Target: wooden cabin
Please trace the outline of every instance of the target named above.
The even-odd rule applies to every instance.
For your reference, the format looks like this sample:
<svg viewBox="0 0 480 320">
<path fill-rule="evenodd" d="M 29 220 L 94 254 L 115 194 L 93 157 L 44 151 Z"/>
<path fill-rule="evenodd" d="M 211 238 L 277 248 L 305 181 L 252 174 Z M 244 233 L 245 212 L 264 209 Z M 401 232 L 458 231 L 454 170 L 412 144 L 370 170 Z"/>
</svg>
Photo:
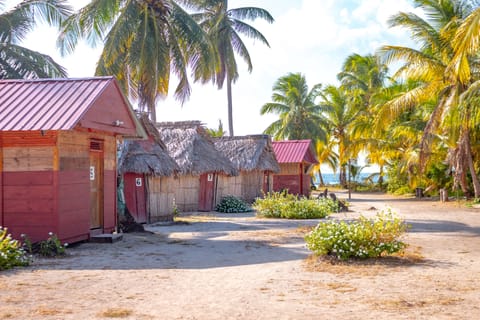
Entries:
<svg viewBox="0 0 480 320">
<path fill-rule="evenodd" d="M 61 241 L 72 242 L 89 239 L 93 235 L 113 232 L 117 226 L 116 203 L 116 162 L 117 138 L 124 136 L 140 136 L 144 134 L 132 110 L 113 76 L 81 79 L 0 80 L 0 223 L 9 230 L 13 237 L 19 239 L 21 234 L 26 234 L 32 242 L 48 239 L 49 232 L 56 234 Z"/>
<path fill-rule="evenodd" d="M 119 173 L 123 183 L 125 205 L 131 215 L 137 223 L 149 223 L 159 221 L 167 221 L 173 219 L 173 212 L 174 192 L 168 184 L 169 177 L 175 177 L 179 170 L 177 163 L 168 154 L 166 146 L 161 140 L 158 131 L 146 115 L 141 115 L 139 119 L 146 131 L 148 136 L 148 140 L 125 140 L 123 144 L 121 155 L 119 161 Z"/>
<path fill-rule="evenodd" d="M 260 197 L 269 192 L 273 191 L 273 174 L 279 172 L 280 168 L 274 153 L 270 136 L 266 135 L 250 135 L 246 136 L 228 137 L 215 138 L 215 147 L 232 162 L 239 172 L 239 176 L 226 176 L 224 175 L 219 178 L 218 187 L 219 200 L 224 196 L 231 195 L 240 198 L 249 203 L 253 203 L 256 198 Z"/>
<path fill-rule="evenodd" d="M 160 194 L 165 192 L 169 193 L 173 192 L 175 204 L 181 212 L 206 211 L 210 211 L 214 210 L 218 197 L 217 189 L 219 176 L 225 175 L 230 176 L 237 175 L 238 172 L 228 158 L 216 150 L 212 139 L 200 121 L 187 121 L 183 122 L 171 122 L 157 123 L 156 126 L 159 132 L 161 140 L 165 143 L 169 154 L 176 162 L 180 170 L 177 177 L 170 177 L 165 184 L 157 189 Z M 153 180 L 151 185 L 159 186 Z"/>
<path fill-rule="evenodd" d="M 273 176 L 273 187 L 274 191 L 288 190 L 288 193 L 305 196 L 309 196 L 311 189 L 311 170 L 313 166 L 318 163 L 311 140 L 290 140 L 286 141 L 273 141 L 273 147 L 275 154 L 280 166 L 280 172 Z"/>
</svg>

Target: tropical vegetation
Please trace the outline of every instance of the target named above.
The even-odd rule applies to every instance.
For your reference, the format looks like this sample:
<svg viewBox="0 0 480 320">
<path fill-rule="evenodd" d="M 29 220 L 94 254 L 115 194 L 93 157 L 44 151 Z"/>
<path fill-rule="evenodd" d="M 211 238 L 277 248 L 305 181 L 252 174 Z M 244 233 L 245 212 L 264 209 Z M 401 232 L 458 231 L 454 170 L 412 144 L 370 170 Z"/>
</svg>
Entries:
<svg viewBox="0 0 480 320">
<path fill-rule="evenodd" d="M 274 84 L 272 102 L 262 106 L 261 113 L 277 113 L 280 119 L 272 124 L 264 131 L 271 134 L 277 139 L 304 139 L 309 138 L 322 143 L 316 143 L 318 158 L 339 172 L 341 185 L 345 185 L 347 171 L 356 172 L 349 164 L 361 156 L 365 157 L 367 165 L 372 164 L 379 168 L 376 179 L 379 186 L 393 192 L 410 192 L 419 187 L 433 194 L 442 188 L 461 191 L 464 196 L 480 198 L 480 181 L 478 175 L 480 168 L 480 110 L 479 106 L 480 88 L 479 58 L 480 40 L 480 8 L 477 1 L 449 0 L 412 0 L 418 12 L 400 12 L 389 19 L 390 26 L 406 30 L 415 42 L 415 47 L 384 45 L 373 54 L 364 55 L 350 54 L 338 74 L 339 85 L 314 84 L 314 88 L 318 91 L 308 105 L 296 104 L 297 109 L 302 108 L 303 123 L 315 122 L 320 127 L 312 139 L 313 129 L 294 136 L 290 128 L 295 124 L 293 103 L 288 105 L 286 93 L 291 97 L 298 91 L 285 89 L 294 87 L 295 81 L 290 74 L 282 77 Z M 388 176 L 386 184 L 383 176 Z"/>
<path fill-rule="evenodd" d="M 9 10 L 5 10 L 6 0 L 0 0 L 0 79 L 20 79 L 43 78 L 66 77 L 66 70 L 49 56 L 26 48 L 21 45 L 27 34 L 35 28 L 39 22 L 45 22 L 53 26 L 58 26 L 71 14 L 71 9 L 67 4 L 67 0 L 24 0 Z"/>
<path fill-rule="evenodd" d="M 396 253 L 405 248 L 406 244 L 400 240 L 401 236 L 407 231 L 407 224 L 392 212 L 379 212 L 374 218 L 370 219 L 362 216 L 358 219 L 350 222 L 344 221 L 336 221 L 332 220 L 319 223 L 316 227 L 305 236 L 307 248 L 317 255 L 328 255 L 333 256 L 341 260 L 346 260 L 352 258 L 366 259 L 367 258 L 375 258 Z"/>
<path fill-rule="evenodd" d="M 330 214 L 338 211 L 338 202 L 328 198 L 311 199 L 290 194 L 286 190 L 282 192 L 271 192 L 264 195 L 264 197 L 256 199 L 253 205 L 257 217 L 272 218 L 297 219 L 315 219 L 324 218 Z"/>
</svg>

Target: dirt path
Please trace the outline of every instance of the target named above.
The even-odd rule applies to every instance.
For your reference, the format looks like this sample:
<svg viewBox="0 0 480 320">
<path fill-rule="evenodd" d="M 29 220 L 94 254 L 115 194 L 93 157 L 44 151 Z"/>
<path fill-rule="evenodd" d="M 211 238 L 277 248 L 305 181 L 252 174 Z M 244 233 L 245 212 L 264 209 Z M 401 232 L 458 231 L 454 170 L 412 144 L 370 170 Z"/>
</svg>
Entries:
<svg viewBox="0 0 480 320">
<path fill-rule="evenodd" d="M 360 214 L 369 215 L 390 207 L 413 226 L 406 239 L 410 246 L 410 260 L 383 260 L 375 263 L 333 264 L 311 258 L 304 245 L 303 236 L 310 225 L 316 225 L 317 221 L 295 221 L 256 219 L 252 214 L 236 215 L 213 214 L 188 217 L 189 224 L 178 224 L 170 226 L 148 226 L 149 233 L 126 234 L 123 241 L 112 244 L 85 243 L 69 249 L 69 256 L 65 258 L 36 260 L 31 267 L 0 273 L 0 319 L 273 319 L 371 319 L 480 319 L 480 209 L 461 208 L 454 203 L 442 204 L 438 202 L 395 198 L 377 194 L 352 194 L 351 212 L 335 214 L 332 219 L 352 219 Z"/>
</svg>

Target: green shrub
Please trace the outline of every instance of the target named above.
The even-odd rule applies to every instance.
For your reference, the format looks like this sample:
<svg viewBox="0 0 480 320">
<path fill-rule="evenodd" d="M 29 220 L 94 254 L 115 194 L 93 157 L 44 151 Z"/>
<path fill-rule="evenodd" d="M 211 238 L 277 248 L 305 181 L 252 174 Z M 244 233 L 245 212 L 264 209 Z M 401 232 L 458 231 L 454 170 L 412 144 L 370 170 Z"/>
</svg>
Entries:
<svg viewBox="0 0 480 320">
<path fill-rule="evenodd" d="M 320 199 L 310 199 L 303 197 L 298 197 L 285 191 L 283 192 L 275 192 L 266 194 L 264 198 L 257 198 L 253 206 L 253 207 L 257 212 L 257 216 L 269 218 L 305 219 L 313 219 L 324 218 L 329 214 L 338 210 L 338 205 L 334 200 L 322 198 Z"/>
<path fill-rule="evenodd" d="M 407 246 L 397 239 L 407 230 L 407 225 L 389 210 L 387 213 L 382 212 L 378 213 L 374 219 L 368 219 L 362 216 L 357 221 L 351 222 L 347 222 L 343 221 L 339 222 L 331 221 L 319 223 L 315 228 L 305 236 L 308 249 L 318 255 L 330 255 L 335 256 L 339 259 L 344 260 L 354 257 L 363 259 L 368 258 L 375 258 L 387 254 L 396 253 Z"/>
<path fill-rule="evenodd" d="M 12 268 L 16 266 L 25 266 L 29 264 L 30 260 L 26 253 L 23 249 L 21 244 L 18 240 L 12 239 L 10 234 L 7 234 L 7 229 L 0 227 L 0 270 L 6 270 Z"/>
<path fill-rule="evenodd" d="M 234 196 L 224 196 L 221 200 L 219 204 L 216 205 L 215 210 L 216 211 L 226 213 L 236 213 L 249 212 L 253 210 L 242 200 Z"/>
<path fill-rule="evenodd" d="M 49 237 L 45 240 L 40 241 L 33 244 L 26 235 L 21 235 L 24 239 L 24 246 L 25 250 L 32 254 L 38 254 L 45 257 L 53 257 L 62 256 L 66 254 L 66 248 L 69 244 L 67 243 L 62 244 L 56 235 L 49 231 Z"/>
</svg>

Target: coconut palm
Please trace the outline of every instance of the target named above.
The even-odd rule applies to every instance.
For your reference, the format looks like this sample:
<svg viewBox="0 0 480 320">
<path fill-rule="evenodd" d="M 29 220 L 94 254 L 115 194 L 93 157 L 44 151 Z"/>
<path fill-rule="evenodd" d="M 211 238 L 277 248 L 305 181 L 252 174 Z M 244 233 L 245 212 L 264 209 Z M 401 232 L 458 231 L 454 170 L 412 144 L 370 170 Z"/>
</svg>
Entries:
<svg viewBox="0 0 480 320">
<path fill-rule="evenodd" d="M 36 25 L 39 21 L 43 21 L 53 26 L 59 26 L 62 22 L 71 12 L 66 0 L 24 0 L 13 8 L 0 14 L 0 79 L 38 78 L 59 77 L 66 77 L 66 70 L 56 62 L 49 56 L 23 47 L 19 44 Z M 0 0 L 0 11 L 4 8 L 6 1 Z"/>
<path fill-rule="evenodd" d="M 448 0 L 414 0 L 415 4 L 427 13 L 425 19 L 413 13 L 399 13 L 390 19 L 390 25 L 403 27 L 410 31 L 414 40 L 419 44 L 420 49 L 396 46 L 383 46 L 379 52 L 387 63 L 405 61 L 395 76 L 399 78 L 410 79 L 417 81 L 419 85 L 394 99 L 388 104 L 390 111 L 390 119 L 406 110 L 416 107 L 435 98 L 436 104 L 425 127 L 421 143 L 421 150 L 419 161 L 422 169 L 431 152 L 434 137 L 438 135 L 455 135 L 457 139 L 457 153 L 455 165 L 455 172 L 464 192 L 468 195 L 469 191 L 467 185 L 467 172 L 469 172 L 473 182 L 475 196 L 480 198 L 480 186 L 473 162 L 471 137 L 472 119 L 476 118 L 472 108 L 472 102 L 477 94 L 476 81 L 480 78 L 477 71 L 479 66 L 477 52 L 471 49 L 477 45 L 474 34 L 479 32 L 475 28 L 475 16 L 479 10 L 473 11 L 472 2 Z"/>
<path fill-rule="evenodd" d="M 198 70 L 212 65 L 214 60 L 213 50 L 204 32 L 186 11 L 176 1 L 170 0 L 94 0 L 69 18 L 64 25 L 57 43 L 63 54 L 72 53 L 80 39 L 86 39 L 92 46 L 104 44 L 103 51 L 97 65 L 96 75 L 115 75 L 126 93 L 132 98 L 138 101 L 141 111 L 148 110 L 151 119 L 156 122 L 155 106 L 158 99 L 168 95 L 171 75 L 175 75 L 179 80 L 173 95 L 183 103 L 189 96 L 191 89 L 188 73 L 190 68 L 193 75 L 203 73 Z"/>
<path fill-rule="evenodd" d="M 248 71 L 251 72 L 253 68 L 251 57 L 244 42 L 241 37 L 242 35 L 259 41 L 269 47 L 269 43 L 260 31 L 245 22 L 244 20 L 254 20 L 260 18 L 272 24 L 274 20 L 270 13 L 264 9 L 255 7 L 228 8 L 228 0 L 194 0 L 195 6 L 201 12 L 193 14 L 194 18 L 207 33 L 215 48 L 218 56 L 218 64 L 217 68 L 201 75 L 197 75 L 198 77 L 209 78 L 221 89 L 226 81 L 227 89 L 228 117 L 228 129 L 230 137 L 234 135 L 233 122 L 232 84 L 235 83 L 239 76 L 236 59 L 236 55 L 240 56 L 247 65 Z"/>
<path fill-rule="evenodd" d="M 347 91 L 340 87 L 329 85 L 320 92 L 321 99 L 320 103 L 325 121 L 325 128 L 330 131 L 337 147 L 338 157 L 340 167 L 339 178 L 341 186 L 347 186 L 347 166 L 348 160 L 357 156 L 359 151 L 359 146 L 352 143 L 351 131 L 357 118 L 361 113 L 361 109 L 357 108 L 357 105 L 353 103 Z"/>
<path fill-rule="evenodd" d="M 293 140 L 300 139 L 308 139 L 326 141 L 326 134 L 323 128 L 325 123 L 321 113 L 322 109 L 316 102 L 321 90 L 321 84 L 314 85 L 310 91 L 305 78 L 301 73 L 290 73 L 276 80 L 273 89 L 272 101 L 263 105 L 260 111 L 261 115 L 272 113 L 279 115 L 279 119 L 271 124 L 265 129 L 264 133 L 272 135 L 275 140 L 289 139 Z"/>
</svg>

